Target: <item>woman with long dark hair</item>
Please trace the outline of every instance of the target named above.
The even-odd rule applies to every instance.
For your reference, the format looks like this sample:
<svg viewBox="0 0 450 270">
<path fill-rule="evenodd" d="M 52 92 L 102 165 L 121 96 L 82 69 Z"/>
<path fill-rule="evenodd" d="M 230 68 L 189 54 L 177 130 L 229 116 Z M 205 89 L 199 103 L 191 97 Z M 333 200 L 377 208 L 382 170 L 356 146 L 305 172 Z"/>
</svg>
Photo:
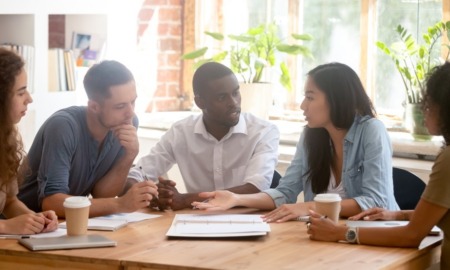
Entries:
<svg viewBox="0 0 450 270">
<path fill-rule="evenodd" d="M 432 227 L 436 225 L 440 227 L 444 233 L 441 256 L 441 269 L 450 269 L 450 244 L 449 240 L 450 226 L 450 111 L 450 62 L 446 63 L 435 68 L 427 81 L 424 103 L 426 127 L 431 135 L 443 135 L 445 145 L 437 157 L 431 172 L 429 181 L 415 210 L 390 211 L 380 208 L 369 209 L 351 218 L 355 220 L 363 218 L 367 220 L 409 220 L 408 225 L 388 228 L 355 228 L 343 226 L 338 226 L 327 219 L 321 219 L 319 214 L 312 213 L 311 222 L 308 231 L 312 240 L 332 241 L 346 240 L 353 243 L 382 246 L 411 247 L 418 247 L 424 237 L 431 231 Z"/>
</svg>

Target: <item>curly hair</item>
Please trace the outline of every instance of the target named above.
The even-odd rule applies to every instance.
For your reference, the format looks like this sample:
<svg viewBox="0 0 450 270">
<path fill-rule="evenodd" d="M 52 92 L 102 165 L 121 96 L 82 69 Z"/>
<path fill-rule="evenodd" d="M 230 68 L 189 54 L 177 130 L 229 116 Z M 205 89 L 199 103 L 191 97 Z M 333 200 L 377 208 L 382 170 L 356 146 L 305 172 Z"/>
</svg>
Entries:
<svg viewBox="0 0 450 270">
<path fill-rule="evenodd" d="M 450 145 L 450 78 L 450 62 L 447 62 L 442 65 L 435 67 L 431 72 L 427 80 L 426 84 L 426 88 L 424 102 L 424 107 L 426 103 L 431 103 L 437 105 L 439 112 L 439 120 L 440 130 L 443 137 L 445 141 L 445 145 Z"/>
<path fill-rule="evenodd" d="M 17 180 L 18 169 L 24 154 L 23 146 L 21 138 L 11 116 L 12 99 L 14 94 L 13 89 L 17 78 L 24 66 L 24 63 L 20 56 L 6 49 L 0 48 L 0 143 L 0 190 L 10 183 Z"/>
</svg>

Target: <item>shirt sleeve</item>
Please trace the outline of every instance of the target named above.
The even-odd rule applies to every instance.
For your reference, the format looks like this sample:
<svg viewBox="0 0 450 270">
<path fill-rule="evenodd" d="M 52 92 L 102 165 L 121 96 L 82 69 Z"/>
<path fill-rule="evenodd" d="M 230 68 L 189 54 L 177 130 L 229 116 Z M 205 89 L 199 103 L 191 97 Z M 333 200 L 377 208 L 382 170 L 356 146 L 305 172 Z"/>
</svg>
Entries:
<svg viewBox="0 0 450 270">
<path fill-rule="evenodd" d="M 277 163 L 278 159 L 278 150 L 279 140 L 280 134 L 278 129 L 275 125 L 271 125 L 260 138 L 260 139 L 255 148 L 253 154 L 246 167 L 245 176 L 244 182 L 250 183 L 257 187 L 260 190 L 264 190 L 270 187 L 275 167 Z"/>
<path fill-rule="evenodd" d="M 296 147 L 296 151 L 294 157 L 286 171 L 286 173 L 280 180 L 280 182 L 277 188 L 273 189 L 264 190 L 264 192 L 271 196 L 274 201 L 276 206 L 278 207 L 283 204 L 290 203 L 296 203 L 298 195 L 303 191 L 304 185 L 303 181 L 305 170 L 304 171 L 305 164 L 305 160 L 306 156 L 303 146 L 304 138 L 304 134 L 303 132 Z"/>
<path fill-rule="evenodd" d="M 450 164 L 450 147 L 446 147 L 444 151 L 439 154 L 432 168 L 429 181 L 425 190 L 422 196 L 422 198 L 429 202 L 446 208 L 450 208 L 450 166 L 447 164 Z"/>
<path fill-rule="evenodd" d="M 398 210 L 395 201 L 390 204 L 390 197 L 393 197 L 392 164 L 392 149 L 389 136 L 382 122 L 376 119 L 371 119 L 361 137 L 362 143 L 357 147 L 363 147 L 364 154 L 361 166 L 357 166 L 358 170 L 362 167 L 362 178 L 360 192 L 355 189 L 355 193 L 361 193 L 355 196 L 348 195 L 356 201 L 362 210 L 366 210 L 373 207 L 379 207 L 391 210 Z M 359 184 L 351 182 L 350 185 L 355 185 L 354 189 Z"/>
<path fill-rule="evenodd" d="M 70 190 L 69 185 L 69 178 L 71 167 L 71 161 L 77 145 L 78 141 L 74 127 L 66 117 L 62 116 L 57 116 L 47 120 L 42 138 L 42 145 L 41 160 L 37 179 L 38 185 L 38 196 L 39 204 L 40 206 L 44 197 L 57 193 L 69 194 Z"/>
<path fill-rule="evenodd" d="M 136 166 L 131 169 L 128 174 L 128 178 L 134 179 L 140 182 L 146 179 L 150 179 L 156 181 L 158 177 L 166 173 L 175 163 L 174 151 L 173 146 L 173 142 L 175 142 L 175 134 L 176 132 L 174 128 L 171 128 L 163 135 L 159 141 L 150 151 L 150 153 L 140 158 L 137 163 Z"/>
</svg>

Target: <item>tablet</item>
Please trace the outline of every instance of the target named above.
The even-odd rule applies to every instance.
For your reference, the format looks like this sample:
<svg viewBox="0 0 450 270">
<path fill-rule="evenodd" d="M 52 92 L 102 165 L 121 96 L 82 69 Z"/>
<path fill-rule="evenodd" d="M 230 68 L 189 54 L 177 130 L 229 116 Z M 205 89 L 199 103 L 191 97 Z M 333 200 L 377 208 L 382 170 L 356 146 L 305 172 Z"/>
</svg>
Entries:
<svg viewBox="0 0 450 270">
<path fill-rule="evenodd" d="M 410 221 L 398 221 L 394 220 L 390 221 L 384 221 L 380 220 L 374 221 L 366 221 L 360 220 L 356 221 L 348 220 L 346 222 L 347 226 L 354 227 L 388 227 L 403 226 L 407 225 Z M 429 235 L 439 235 L 441 231 L 437 226 L 434 226 L 430 232 L 429 231 Z"/>
<path fill-rule="evenodd" d="M 97 235 L 70 236 L 65 235 L 65 236 L 45 238 L 35 238 L 19 239 L 19 243 L 31 250 L 35 251 L 42 250 L 72 249 L 87 248 L 107 247 L 112 246 L 116 246 L 117 242 L 107 238 L 101 235 Z"/>
</svg>

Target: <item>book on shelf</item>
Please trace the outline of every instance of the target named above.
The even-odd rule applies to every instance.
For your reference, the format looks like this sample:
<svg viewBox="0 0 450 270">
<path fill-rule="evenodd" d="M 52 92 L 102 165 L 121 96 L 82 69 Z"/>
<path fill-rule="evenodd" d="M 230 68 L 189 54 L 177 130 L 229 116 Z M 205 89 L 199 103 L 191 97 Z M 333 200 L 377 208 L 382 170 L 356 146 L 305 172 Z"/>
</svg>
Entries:
<svg viewBox="0 0 450 270">
<path fill-rule="evenodd" d="M 48 92 L 65 91 L 74 91 L 76 88 L 76 84 L 75 67 L 73 58 L 73 54 L 71 50 L 66 50 L 59 48 L 50 48 L 48 54 Z"/>
<path fill-rule="evenodd" d="M 35 51 L 33 46 L 26 45 L 22 45 L 11 43 L 3 43 L 5 44 L 0 44 L 0 47 L 9 50 L 13 51 L 19 55 L 21 56 L 24 61 L 28 79 L 27 80 L 27 87 L 29 92 L 33 94 L 34 88 L 34 65 Z"/>
</svg>

